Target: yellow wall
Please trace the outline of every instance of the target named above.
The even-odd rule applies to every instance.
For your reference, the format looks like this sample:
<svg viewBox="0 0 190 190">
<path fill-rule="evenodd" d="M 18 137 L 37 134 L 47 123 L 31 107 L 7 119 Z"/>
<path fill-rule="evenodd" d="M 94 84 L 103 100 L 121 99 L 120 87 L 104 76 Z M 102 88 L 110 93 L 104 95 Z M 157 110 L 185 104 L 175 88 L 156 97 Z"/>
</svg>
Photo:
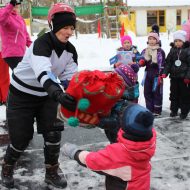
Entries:
<svg viewBox="0 0 190 190">
<path fill-rule="evenodd" d="M 126 15 L 120 15 L 119 20 L 121 24 L 124 23 L 125 31 L 127 34 L 127 31 L 131 31 L 135 33 L 136 33 L 136 24 L 135 13 L 133 12 L 134 13 L 130 13 L 130 16 Z"/>
<path fill-rule="evenodd" d="M 176 30 L 181 30 L 182 28 L 182 26 L 181 25 L 177 25 L 176 28 Z"/>
<path fill-rule="evenodd" d="M 28 33 L 31 35 L 31 29 L 30 18 L 26 18 L 28 19 L 24 19 L 26 24 Z"/>
</svg>

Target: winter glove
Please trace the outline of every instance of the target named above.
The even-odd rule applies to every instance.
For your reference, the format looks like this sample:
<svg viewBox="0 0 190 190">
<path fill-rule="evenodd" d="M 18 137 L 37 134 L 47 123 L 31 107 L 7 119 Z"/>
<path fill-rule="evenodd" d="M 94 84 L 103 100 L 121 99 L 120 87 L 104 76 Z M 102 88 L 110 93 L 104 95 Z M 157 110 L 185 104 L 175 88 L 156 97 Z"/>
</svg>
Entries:
<svg viewBox="0 0 190 190">
<path fill-rule="evenodd" d="M 62 106 L 70 111 L 74 112 L 76 110 L 77 104 L 76 100 L 71 96 L 69 94 L 65 93 L 61 90 L 58 90 L 54 92 L 53 95 L 54 99 L 59 102 Z"/>
<path fill-rule="evenodd" d="M 78 146 L 74 144 L 69 143 L 65 143 L 62 147 L 61 149 L 64 156 L 65 154 L 66 157 L 70 157 L 69 158 L 74 160 L 75 155 L 79 150 Z"/>
<path fill-rule="evenodd" d="M 184 83 L 188 85 L 189 83 L 190 85 L 190 79 L 184 79 Z"/>
<path fill-rule="evenodd" d="M 70 111 L 74 112 L 76 110 L 77 104 L 76 100 L 73 97 L 66 93 L 64 93 L 58 84 L 49 79 L 44 83 L 44 86 L 43 84 L 45 90 L 47 91 L 48 95 L 56 101 L 60 103 L 62 106 Z"/>
<path fill-rule="evenodd" d="M 162 74 L 161 77 L 162 78 L 166 78 L 168 76 L 166 74 Z"/>
<path fill-rule="evenodd" d="M 145 60 L 144 59 L 140 59 L 138 63 L 140 67 L 146 66 L 145 65 Z"/>
</svg>

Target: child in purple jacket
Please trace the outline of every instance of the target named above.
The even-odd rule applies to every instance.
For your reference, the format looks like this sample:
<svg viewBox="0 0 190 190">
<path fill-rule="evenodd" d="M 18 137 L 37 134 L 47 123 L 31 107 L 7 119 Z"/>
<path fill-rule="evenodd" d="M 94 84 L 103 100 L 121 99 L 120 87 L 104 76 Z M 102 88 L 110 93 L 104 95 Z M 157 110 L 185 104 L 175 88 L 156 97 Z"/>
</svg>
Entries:
<svg viewBox="0 0 190 190">
<path fill-rule="evenodd" d="M 159 44 L 159 37 L 158 33 L 154 32 L 150 32 L 148 35 L 148 43 L 147 48 L 145 48 L 142 52 L 142 54 L 144 58 L 144 60 L 140 60 L 139 63 L 140 66 L 145 66 L 145 73 L 142 85 L 144 85 L 144 95 L 146 104 L 146 108 L 150 110 L 155 116 L 157 116 L 161 115 L 162 110 L 163 90 L 163 81 L 159 74 L 161 74 L 164 67 L 165 59 L 165 53 Z"/>
</svg>

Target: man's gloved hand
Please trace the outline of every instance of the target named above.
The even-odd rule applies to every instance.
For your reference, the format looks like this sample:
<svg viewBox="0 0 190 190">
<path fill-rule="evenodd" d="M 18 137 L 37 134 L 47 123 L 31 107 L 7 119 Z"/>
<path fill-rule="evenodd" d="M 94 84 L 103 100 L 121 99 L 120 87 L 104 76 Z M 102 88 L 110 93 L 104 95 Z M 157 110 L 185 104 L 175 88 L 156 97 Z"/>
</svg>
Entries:
<svg viewBox="0 0 190 190">
<path fill-rule="evenodd" d="M 75 111 L 77 106 L 77 102 L 73 97 L 66 93 L 64 93 L 60 86 L 52 80 L 50 79 L 48 79 L 44 84 L 43 86 L 46 91 L 50 97 L 54 99 L 55 101 L 59 102 L 62 106 L 70 111 L 74 112 Z"/>
<path fill-rule="evenodd" d="M 76 110 L 77 104 L 76 100 L 71 96 L 69 94 L 65 93 L 61 90 L 58 90 L 53 93 L 53 98 L 54 96 L 55 100 L 59 102 L 62 106 L 70 111 L 74 112 Z"/>
<path fill-rule="evenodd" d="M 62 147 L 61 150 L 64 156 L 65 155 L 67 157 L 71 158 L 69 159 L 74 159 L 74 157 L 77 152 L 78 150 L 79 152 L 79 149 L 77 145 L 69 143 L 65 143 Z"/>
<path fill-rule="evenodd" d="M 167 75 L 166 74 L 162 74 L 161 77 L 162 78 L 167 78 Z"/>
<path fill-rule="evenodd" d="M 186 84 L 190 84 L 190 79 L 184 79 L 184 83 Z"/>
</svg>

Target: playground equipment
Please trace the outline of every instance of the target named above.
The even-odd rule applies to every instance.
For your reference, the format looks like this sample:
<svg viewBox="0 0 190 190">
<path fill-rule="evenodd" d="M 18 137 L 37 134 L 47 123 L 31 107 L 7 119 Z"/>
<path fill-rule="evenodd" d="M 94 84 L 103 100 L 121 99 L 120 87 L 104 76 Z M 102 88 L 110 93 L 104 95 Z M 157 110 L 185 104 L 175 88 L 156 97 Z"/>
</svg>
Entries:
<svg viewBox="0 0 190 190">
<path fill-rule="evenodd" d="M 121 6 L 109 6 L 101 4 L 97 5 L 80 6 L 74 7 L 75 12 L 78 18 L 80 16 L 91 15 L 101 15 L 95 20 L 98 24 L 97 20 L 101 20 L 101 23 L 105 22 L 106 30 L 105 32 L 108 38 L 119 38 L 120 29 L 122 24 L 124 23 L 125 28 L 126 32 L 128 30 L 135 32 L 135 17 L 128 17 L 129 9 L 128 7 L 125 3 Z M 31 10 L 29 14 L 30 18 L 26 19 L 25 20 L 27 27 L 29 33 L 31 34 L 31 26 L 32 18 L 36 16 L 47 16 L 48 14 L 49 7 L 33 7 L 30 0 L 29 3 L 29 10 Z M 80 19 L 79 18 L 79 22 L 84 22 Z M 0 4 L 0 8 L 1 7 L 5 6 Z"/>
<path fill-rule="evenodd" d="M 101 4 L 102 5 L 96 5 L 80 6 L 74 7 L 75 12 L 78 17 L 81 16 L 98 14 L 102 14 L 105 22 L 106 28 L 106 34 L 108 38 L 119 38 L 120 29 L 123 22 L 124 24 L 126 32 L 128 30 L 135 32 L 135 18 L 133 14 L 133 16 L 129 18 L 128 15 L 129 9 L 126 4 L 121 6 L 105 6 Z M 32 16 L 47 16 L 49 8 L 50 7 L 32 7 L 31 13 L 32 11 Z M 80 19 L 78 19 L 79 22 L 84 22 Z M 95 20 L 101 19 L 103 18 L 101 17 Z"/>
</svg>

